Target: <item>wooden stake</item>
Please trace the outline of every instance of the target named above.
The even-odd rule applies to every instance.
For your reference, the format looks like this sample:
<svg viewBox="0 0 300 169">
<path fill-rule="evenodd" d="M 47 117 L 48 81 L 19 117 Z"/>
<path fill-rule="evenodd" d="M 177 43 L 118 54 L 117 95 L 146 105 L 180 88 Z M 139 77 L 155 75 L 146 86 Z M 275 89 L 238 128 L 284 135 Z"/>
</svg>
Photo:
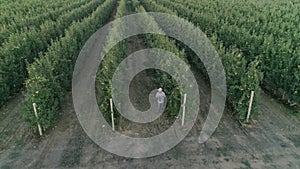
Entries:
<svg viewBox="0 0 300 169">
<path fill-rule="evenodd" d="M 115 131 L 114 120 L 113 107 L 113 101 L 111 98 L 110 101 L 111 114 L 112 128 L 113 131 Z"/>
<path fill-rule="evenodd" d="M 36 103 L 33 103 L 33 107 L 36 119 L 38 119 L 38 116 L 36 107 L 37 107 Z M 39 123 L 37 123 L 40 136 L 42 136 L 42 129 Z"/>
<path fill-rule="evenodd" d="M 185 116 L 186 106 L 185 108 L 186 102 L 186 98 L 187 94 L 184 94 L 183 105 L 182 103 L 183 108 L 182 121 L 182 125 L 181 123 L 182 127 L 184 124 Z"/>
<path fill-rule="evenodd" d="M 112 113 L 113 111 L 113 101 L 114 100 L 110 99 L 110 107 Z"/>
<path fill-rule="evenodd" d="M 249 105 L 247 116 L 246 122 L 248 123 L 249 121 L 251 111 L 253 102 L 254 95 L 254 91 L 251 91 L 251 95 Z"/>
</svg>

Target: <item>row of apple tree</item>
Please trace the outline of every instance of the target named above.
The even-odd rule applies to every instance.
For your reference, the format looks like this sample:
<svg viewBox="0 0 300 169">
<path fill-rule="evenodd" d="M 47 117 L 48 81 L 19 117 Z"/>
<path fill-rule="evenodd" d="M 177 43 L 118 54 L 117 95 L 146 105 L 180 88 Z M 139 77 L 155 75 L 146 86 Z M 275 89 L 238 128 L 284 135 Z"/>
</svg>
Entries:
<svg viewBox="0 0 300 169">
<path fill-rule="evenodd" d="M 25 103 L 26 107 L 24 113 L 24 119 L 30 126 L 34 126 L 38 122 L 44 130 L 54 125 L 58 117 L 61 106 L 68 90 L 70 90 L 74 66 L 80 51 L 84 44 L 91 35 L 107 22 L 116 4 L 116 0 L 106 0 L 100 5 L 95 10 L 82 20 L 72 23 L 70 27 L 65 31 L 65 35 L 54 41 L 52 43 L 44 54 L 27 67 L 28 73 L 28 78 L 26 81 L 26 92 Z M 34 115 L 32 107 L 33 102 L 37 104 L 38 120 Z"/>
</svg>

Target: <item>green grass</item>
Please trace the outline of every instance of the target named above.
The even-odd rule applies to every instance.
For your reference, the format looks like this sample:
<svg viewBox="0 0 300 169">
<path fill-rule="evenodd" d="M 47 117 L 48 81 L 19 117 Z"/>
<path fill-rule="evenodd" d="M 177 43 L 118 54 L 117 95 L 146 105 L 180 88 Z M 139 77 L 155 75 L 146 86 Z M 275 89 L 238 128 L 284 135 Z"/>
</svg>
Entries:
<svg viewBox="0 0 300 169">
<path fill-rule="evenodd" d="M 242 160 L 241 163 L 244 164 L 247 168 L 251 168 L 251 165 L 249 161 L 247 160 Z"/>
<path fill-rule="evenodd" d="M 6 164 L 2 166 L 1 169 L 11 169 L 11 167 L 7 164 Z"/>
<path fill-rule="evenodd" d="M 273 162 L 272 157 L 270 154 L 267 154 L 263 156 L 263 162 L 266 163 L 272 163 Z"/>
<path fill-rule="evenodd" d="M 85 139 L 83 134 L 80 132 L 81 133 L 76 133 L 76 134 L 69 142 L 69 148 L 65 149 L 62 156 L 60 163 L 61 166 L 64 167 L 71 168 L 76 166 L 80 164 L 80 160 L 82 153 L 84 142 Z"/>
<path fill-rule="evenodd" d="M 287 139 L 291 140 L 296 147 L 300 147 L 300 135 L 291 135 L 287 137 L 289 138 Z"/>
<path fill-rule="evenodd" d="M 230 156 L 230 148 L 226 147 L 220 147 L 222 148 L 217 148 L 217 152 L 216 156 L 219 157 L 223 156 L 227 157 Z"/>
</svg>

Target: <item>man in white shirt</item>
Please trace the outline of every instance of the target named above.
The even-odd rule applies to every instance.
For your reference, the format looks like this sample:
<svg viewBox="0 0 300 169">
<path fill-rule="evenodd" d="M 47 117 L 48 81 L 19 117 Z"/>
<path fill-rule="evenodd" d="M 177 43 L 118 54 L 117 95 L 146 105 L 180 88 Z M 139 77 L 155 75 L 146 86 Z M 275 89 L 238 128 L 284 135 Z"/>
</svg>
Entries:
<svg viewBox="0 0 300 169">
<path fill-rule="evenodd" d="M 163 93 L 162 88 L 159 88 L 157 93 L 156 94 L 155 98 L 156 96 L 158 103 L 158 113 L 162 113 L 163 111 L 164 100 L 166 96 L 164 92 Z"/>
</svg>

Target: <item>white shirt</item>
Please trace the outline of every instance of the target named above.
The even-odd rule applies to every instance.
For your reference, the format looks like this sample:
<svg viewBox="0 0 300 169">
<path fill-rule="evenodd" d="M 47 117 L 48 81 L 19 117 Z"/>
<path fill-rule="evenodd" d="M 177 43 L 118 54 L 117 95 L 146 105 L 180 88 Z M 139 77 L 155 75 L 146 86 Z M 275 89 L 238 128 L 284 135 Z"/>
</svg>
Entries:
<svg viewBox="0 0 300 169">
<path fill-rule="evenodd" d="M 158 103 L 164 103 L 164 99 L 166 96 L 164 92 L 157 92 L 155 97 L 158 99 Z"/>
</svg>

